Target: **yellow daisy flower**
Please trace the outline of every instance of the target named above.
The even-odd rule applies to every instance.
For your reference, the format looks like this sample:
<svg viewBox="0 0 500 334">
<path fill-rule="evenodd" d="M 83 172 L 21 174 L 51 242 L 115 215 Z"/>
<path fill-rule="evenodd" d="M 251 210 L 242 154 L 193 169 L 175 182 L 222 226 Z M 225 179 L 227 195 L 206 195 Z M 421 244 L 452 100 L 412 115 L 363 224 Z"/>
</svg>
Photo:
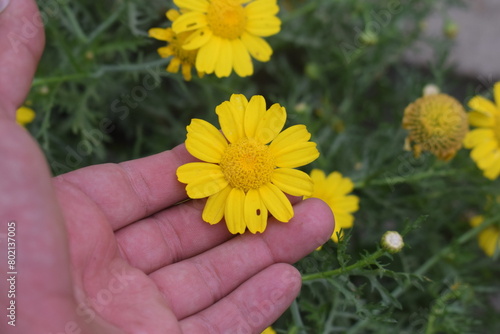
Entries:
<svg viewBox="0 0 500 334">
<path fill-rule="evenodd" d="M 24 126 L 30 123 L 34 120 L 35 116 L 35 113 L 33 109 L 23 106 L 16 110 L 16 122 L 21 125 Z"/>
<path fill-rule="evenodd" d="M 274 329 L 271 327 L 267 327 L 261 334 L 276 334 L 276 330 L 275 332 Z"/>
<path fill-rule="evenodd" d="M 462 146 L 462 142 L 468 130 L 467 116 L 463 107 L 457 100 L 450 96 L 445 94 L 433 94 L 423 96 L 406 107 L 403 118 L 402 125 L 409 132 L 406 146 L 412 148 L 415 157 L 419 157 L 422 151 L 429 151 L 440 159 L 446 161 L 450 160 Z"/>
<path fill-rule="evenodd" d="M 494 97 L 496 104 L 480 96 L 476 96 L 471 99 L 468 104 L 472 111 L 467 114 L 471 125 L 477 127 L 465 136 L 464 146 L 472 150 L 470 155 L 472 159 L 483 172 L 485 177 L 492 180 L 496 179 L 500 174 L 500 81 L 494 85 Z"/>
<path fill-rule="evenodd" d="M 180 182 L 187 184 L 186 191 L 190 198 L 208 198 L 202 214 L 203 220 L 211 224 L 217 224 L 224 218 L 229 231 L 234 234 L 245 232 L 246 228 L 252 233 L 263 232 L 267 225 L 268 212 L 279 221 L 288 222 L 294 215 L 293 208 L 285 193 L 294 196 L 311 195 L 313 186 L 310 177 L 305 173 L 294 168 L 310 163 L 320 155 L 315 143 L 309 141 L 311 136 L 304 125 L 295 125 L 281 132 L 286 120 L 286 109 L 278 104 L 274 104 L 267 111 L 265 99 L 261 96 L 254 96 L 248 101 L 243 95 L 233 94 L 230 99 L 215 108 L 222 129 L 222 133 L 210 123 L 199 119 L 193 119 L 187 129 L 186 149 L 195 157 L 203 161 L 182 165 L 177 170 L 177 176 Z"/>
<path fill-rule="evenodd" d="M 272 54 L 272 49 L 262 37 L 274 35 L 280 31 L 281 21 L 276 16 L 279 10 L 276 0 L 174 0 L 174 2 L 181 10 L 182 15 L 174 21 L 172 27 L 175 33 L 192 32 L 183 47 L 187 50 L 199 49 L 196 61 L 196 67 L 200 72 L 213 73 L 218 77 L 225 77 L 230 75 L 233 69 L 241 77 L 253 74 L 252 57 L 259 61 L 264 62 L 268 61 Z"/>
<path fill-rule="evenodd" d="M 492 257 L 500 246 L 500 228 L 496 226 L 490 226 L 481 231 L 478 237 L 478 242 L 480 247 L 488 256 Z M 479 215 L 471 218 L 470 221 L 471 226 L 475 227 L 480 225 L 484 220 L 484 216 Z"/>
<path fill-rule="evenodd" d="M 192 77 L 191 73 L 196 60 L 197 50 L 185 50 L 182 46 L 186 43 L 186 39 L 192 34 L 190 32 L 186 32 L 177 34 L 170 28 L 153 28 L 148 31 L 150 37 L 167 42 L 167 46 L 162 47 L 158 49 L 158 54 L 163 58 L 173 57 L 165 70 L 171 73 L 178 73 L 180 67 L 184 78 L 186 81 L 190 81 Z M 169 10 L 166 15 L 169 20 L 174 21 L 181 14 L 175 10 Z M 198 70 L 198 76 L 202 77 L 203 73 Z"/>
<path fill-rule="evenodd" d="M 313 193 L 309 196 L 305 196 L 305 198 L 319 198 L 328 204 L 334 214 L 335 220 L 335 228 L 331 238 L 334 242 L 338 242 L 337 232 L 342 234 L 342 229 L 352 228 L 354 220 L 353 213 L 359 209 L 359 197 L 352 195 L 347 195 L 354 190 L 354 185 L 350 178 L 344 177 L 338 172 L 333 172 L 326 176 L 323 170 L 313 169 L 310 175 L 314 185 Z"/>
</svg>

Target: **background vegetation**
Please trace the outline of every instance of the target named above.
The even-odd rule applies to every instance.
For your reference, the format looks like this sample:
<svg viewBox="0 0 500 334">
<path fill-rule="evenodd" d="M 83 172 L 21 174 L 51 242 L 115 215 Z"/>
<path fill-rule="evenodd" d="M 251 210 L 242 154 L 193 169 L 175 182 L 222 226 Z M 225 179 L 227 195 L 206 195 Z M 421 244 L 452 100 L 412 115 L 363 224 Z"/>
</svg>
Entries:
<svg viewBox="0 0 500 334">
<path fill-rule="evenodd" d="M 168 0 L 129 0 L 82 1 L 50 0 L 39 2 L 46 24 L 47 46 L 27 102 L 37 112 L 36 120 L 27 127 L 44 149 L 55 175 L 92 164 L 122 161 L 146 156 L 169 149 L 185 140 L 185 127 L 194 116 L 216 124 L 214 108 L 233 93 L 262 94 L 270 104 L 277 102 L 286 107 L 289 114 L 288 125 L 305 123 L 323 155 L 308 168 L 319 168 L 328 173 L 335 170 L 353 179 L 361 203 L 353 229 L 340 244 L 329 243 L 296 265 L 304 275 L 304 286 L 296 302 L 273 326 L 278 333 L 499 333 L 500 291 L 498 257 L 489 258 L 478 247 L 476 236 L 480 229 L 471 229 L 468 220 L 473 214 L 484 213 L 488 199 L 500 195 L 499 182 L 486 180 L 463 148 L 451 162 L 445 163 L 426 153 L 418 160 L 402 149 L 406 132 L 400 127 L 404 108 L 421 95 L 426 83 L 435 83 L 445 92 L 465 103 L 478 91 L 488 96 L 489 89 L 476 78 L 458 78 L 446 61 L 453 41 L 444 34 L 435 39 L 424 38 L 425 20 L 438 3 L 444 16 L 448 7 L 461 5 L 460 1 L 408 0 L 284 0 L 280 1 L 282 32 L 267 39 L 275 51 L 269 63 L 255 63 L 255 74 L 248 78 L 232 77 L 219 79 L 211 75 L 185 82 L 180 74 L 167 73 L 164 69 L 169 61 L 157 56 L 156 49 L 164 44 L 146 36 L 149 28 L 167 25 L 164 13 L 174 5 Z M 426 70 L 405 63 L 404 53 L 417 40 L 433 47 L 436 57 Z M 405 232 L 406 247 L 398 254 L 376 258 L 379 239 L 387 229 Z M 499 218 L 500 204 L 489 204 L 489 217 Z M 327 278 L 309 275 L 335 269 L 339 269 Z"/>
</svg>

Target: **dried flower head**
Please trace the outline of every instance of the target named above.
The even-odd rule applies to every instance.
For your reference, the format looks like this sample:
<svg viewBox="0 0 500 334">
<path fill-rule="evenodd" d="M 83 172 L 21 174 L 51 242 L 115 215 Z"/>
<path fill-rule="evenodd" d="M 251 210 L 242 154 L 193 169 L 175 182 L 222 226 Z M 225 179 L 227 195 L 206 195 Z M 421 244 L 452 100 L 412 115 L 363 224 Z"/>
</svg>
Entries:
<svg viewBox="0 0 500 334">
<path fill-rule="evenodd" d="M 422 97 L 406 107 L 402 123 L 403 127 L 409 132 L 407 140 L 415 156 L 419 157 L 422 151 L 429 151 L 435 155 L 440 159 L 446 161 L 451 159 L 461 147 L 464 138 L 468 131 L 468 127 L 467 116 L 463 107 L 457 100 L 450 96 L 445 94 L 435 94 Z"/>
</svg>

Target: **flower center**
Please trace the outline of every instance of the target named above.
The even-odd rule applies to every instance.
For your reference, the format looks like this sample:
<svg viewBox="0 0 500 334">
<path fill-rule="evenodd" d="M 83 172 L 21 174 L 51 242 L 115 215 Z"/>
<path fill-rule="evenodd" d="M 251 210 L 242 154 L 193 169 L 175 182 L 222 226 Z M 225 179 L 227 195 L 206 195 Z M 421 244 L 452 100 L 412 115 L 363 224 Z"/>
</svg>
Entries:
<svg viewBox="0 0 500 334">
<path fill-rule="evenodd" d="M 245 10 L 241 4 L 241 2 L 236 0 L 212 0 L 208 8 L 207 17 L 208 25 L 214 34 L 222 38 L 233 39 L 240 37 L 245 29 L 247 21 Z"/>
<path fill-rule="evenodd" d="M 460 144 L 467 131 L 467 126 L 466 115 L 459 103 L 443 95 L 431 95 L 420 100 L 415 110 L 415 114 L 421 122 L 421 129 L 418 129 L 418 123 L 413 125 L 420 142 L 425 145 L 434 146 L 444 150 L 450 149 L 454 146 Z"/>
<path fill-rule="evenodd" d="M 172 38 L 169 42 L 171 48 L 175 56 L 184 64 L 189 64 L 194 65 L 195 63 L 198 50 L 188 50 L 182 49 L 186 39 L 191 35 L 191 32 L 183 32 L 178 34 L 174 34 Z"/>
<path fill-rule="evenodd" d="M 260 143 L 256 140 L 252 138 L 242 138 L 234 143 L 230 144 L 222 155 L 220 166 L 225 177 L 232 187 L 242 189 L 246 192 L 250 189 L 256 189 L 270 182 L 275 166 L 275 158 L 271 154 L 268 146 Z"/>
</svg>

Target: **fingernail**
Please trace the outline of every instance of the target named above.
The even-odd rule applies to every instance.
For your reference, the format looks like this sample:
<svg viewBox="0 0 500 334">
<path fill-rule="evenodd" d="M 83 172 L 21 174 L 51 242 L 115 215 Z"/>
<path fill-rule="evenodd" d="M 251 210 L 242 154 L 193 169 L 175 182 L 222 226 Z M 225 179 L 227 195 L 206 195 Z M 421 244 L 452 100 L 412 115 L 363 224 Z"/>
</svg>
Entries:
<svg viewBox="0 0 500 334">
<path fill-rule="evenodd" d="M 2 13 L 6 8 L 8 6 L 10 2 L 10 0 L 0 0 L 0 13 Z"/>
</svg>

